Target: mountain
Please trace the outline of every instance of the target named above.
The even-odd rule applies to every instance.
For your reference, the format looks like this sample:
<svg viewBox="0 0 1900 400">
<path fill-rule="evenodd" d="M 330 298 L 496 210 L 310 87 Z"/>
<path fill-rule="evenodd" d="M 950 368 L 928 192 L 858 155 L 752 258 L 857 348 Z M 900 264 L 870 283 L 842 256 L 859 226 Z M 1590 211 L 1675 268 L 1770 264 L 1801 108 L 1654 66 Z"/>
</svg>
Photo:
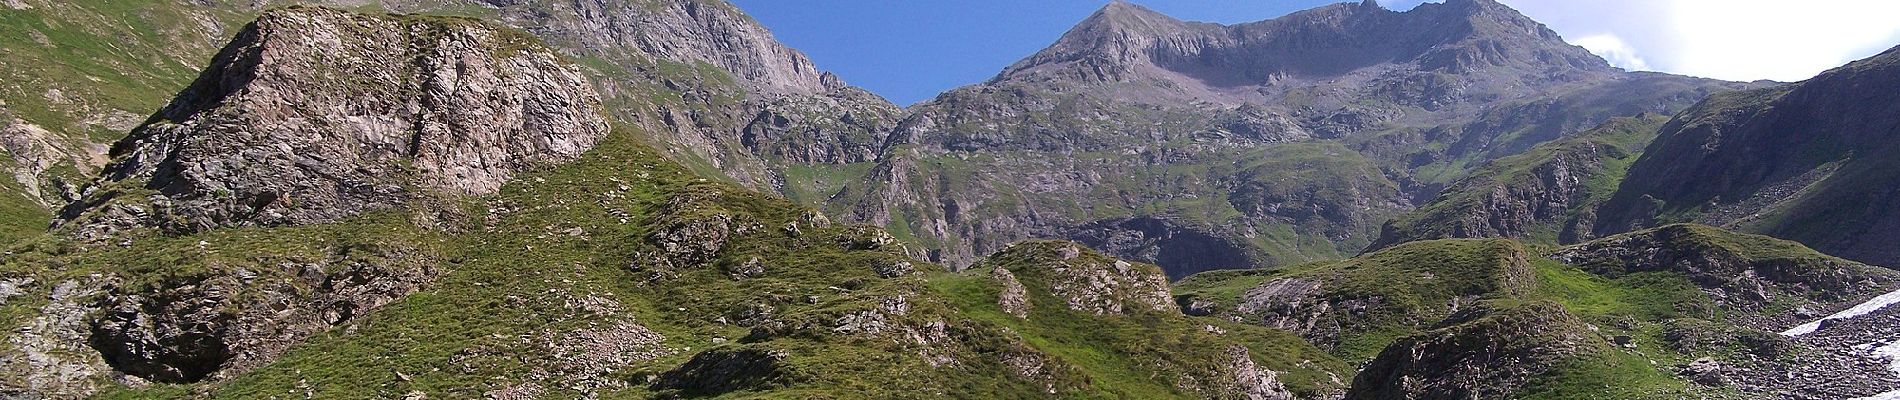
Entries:
<svg viewBox="0 0 1900 400">
<path fill-rule="evenodd" d="M 1900 150 L 1891 139 L 1900 129 L 1900 123 L 1892 118 L 1900 102 L 1888 89 L 1900 82 L 1900 48 L 1826 72 L 1801 83 L 1710 97 L 1671 121 L 1631 168 L 1614 197 L 1605 204 L 1595 230 L 1599 233 L 1612 233 L 1634 227 L 1670 222 L 1693 221 L 1799 241 L 1831 254 L 1880 265 L 1900 265 L 1900 254 L 1883 240 L 1900 230 L 1900 217 L 1888 212 L 1897 165 L 1887 155 Z"/>
<path fill-rule="evenodd" d="M 314 397 L 672 397 L 793 393 L 820 397 L 889 398 L 930 392 L 947 397 L 1003 396 L 1312 398 L 1340 392 L 1348 367 L 1289 333 L 1180 314 L 1158 266 L 1117 260 L 1068 242 L 1029 242 L 988 258 L 982 269 L 959 274 L 905 256 L 903 244 L 875 227 L 840 224 L 794 203 L 696 173 L 642 142 L 656 133 L 609 121 L 581 67 L 525 32 L 476 19 L 293 7 L 272 9 L 240 30 L 195 83 L 115 146 L 113 157 L 57 229 L 9 244 L 0 261 L 0 346 L 0 396 L 29 398 L 129 398 L 266 397 L 295 392 Z"/>
<path fill-rule="evenodd" d="M 1626 206 L 1631 192 L 1683 196 L 1799 175 L 1805 191 L 1758 191 L 1773 222 L 1877 214 L 1880 201 L 1832 202 L 1878 190 L 1881 119 L 1843 113 L 1882 111 L 1888 53 L 1799 84 L 1773 87 L 1618 71 L 1495 1 L 1455 0 L 1398 13 L 1369 3 L 1333 5 L 1264 22 L 1227 26 L 1179 21 L 1127 3 L 1112 3 L 1051 46 L 987 81 L 905 111 L 822 72 L 729 4 L 708 0 L 340 0 L 310 7 L 286 1 L 0 0 L 0 37 L 0 144 L 13 178 L 0 186 L 0 398 L 980 398 L 1237 398 L 1260 399 L 1505 398 L 1857 398 L 1900 389 L 1889 363 L 1869 356 L 1900 339 L 1900 312 L 1881 308 L 1900 292 L 1900 273 L 1778 238 L 1668 220 L 1726 213 Z"/>
<path fill-rule="evenodd" d="M 1519 153 L 1545 141 L 1568 137 L 1615 117 L 1673 112 L 1708 94 L 1735 88 L 1738 84 L 1659 74 L 1622 72 L 1515 11 L 1489 0 L 1430 3 L 1402 13 L 1368 3 L 1331 5 L 1265 21 L 1227 26 L 1185 22 L 1124 2 L 1110 3 L 1052 44 L 983 83 L 950 91 L 908 110 L 873 166 L 829 169 L 843 174 L 860 173 L 869 181 L 844 184 L 824 207 L 834 215 L 879 224 L 933 252 L 924 256 L 962 266 L 1009 243 L 1034 236 L 1075 239 L 1121 256 L 1162 264 L 1174 278 L 1209 269 L 1286 265 L 1353 254 L 1375 239 L 1380 223 L 1413 207 L 1486 160 Z"/>
</svg>

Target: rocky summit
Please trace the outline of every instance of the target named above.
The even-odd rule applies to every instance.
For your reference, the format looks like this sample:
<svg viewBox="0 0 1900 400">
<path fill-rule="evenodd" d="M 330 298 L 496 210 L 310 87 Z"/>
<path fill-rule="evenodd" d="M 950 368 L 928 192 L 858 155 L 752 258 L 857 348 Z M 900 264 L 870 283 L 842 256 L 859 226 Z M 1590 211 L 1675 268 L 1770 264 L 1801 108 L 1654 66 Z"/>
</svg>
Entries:
<svg viewBox="0 0 1900 400">
<path fill-rule="evenodd" d="M 1890 189 L 1896 49 L 1798 83 L 1734 82 L 1619 69 L 1497 0 L 1450 0 L 1396 12 L 1371 1 L 1330 5 L 1256 22 L 1226 25 L 1183 21 L 1129 2 L 1111 1 L 1056 40 L 987 79 L 906 108 L 842 81 L 725 0 L 0 0 L 0 229 L 0 399 L 157 398 L 550 398 L 1813 399 L 1889 398 L 1900 392 L 1900 287 L 1885 196 Z"/>
</svg>

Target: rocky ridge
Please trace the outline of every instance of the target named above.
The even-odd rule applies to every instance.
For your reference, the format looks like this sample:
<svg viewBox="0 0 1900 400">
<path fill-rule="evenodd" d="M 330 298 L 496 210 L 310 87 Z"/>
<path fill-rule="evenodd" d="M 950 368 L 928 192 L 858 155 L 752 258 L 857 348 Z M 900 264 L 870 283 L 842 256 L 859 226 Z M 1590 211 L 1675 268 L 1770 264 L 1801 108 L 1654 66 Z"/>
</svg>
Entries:
<svg viewBox="0 0 1900 400">
<path fill-rule="evenodd" d="M 1703 96 L 1737 85 L 1683 77 L 1619 71 L 1513 10 L 1489 0 L 1429 4 L 1401 13 L 1369 3 L 1333 5 L 1260 22 L 1227 26 L 1180 21 L 1126 2 L 1112 3 L 1073 28 L 1052 46 L 1015 64 L 983 84 L 955 89 L 917 106 L 890 132 L 884 152 L 860 184 L 844 185 L 828 201 L 831 212 L 915 235 L 936 260 L 960 266 L 1015 241 L 1033 237 L 1061 237 L 1089 242 L 1129 258 L 1161 263 L 1175 276 L 1233 265 L 1285 265 L 1352 254 L 1376 238 L 1378 224 L 1407 209 L 1483 161 L 1524 151 L 1538 143 L 1573 135 L 1613 117 L 1672 112 Z M 1114 246 L 1097 238 L 1153 235 L 1113 226 L 1139 220 L 1162 220 L 1175 237 L 1210 237 L 1178 245 L 1221 250 L 1197 259 L 1164 259 L 1150 256 L 1170 252 L 1168 243 Z"/>
</svg>

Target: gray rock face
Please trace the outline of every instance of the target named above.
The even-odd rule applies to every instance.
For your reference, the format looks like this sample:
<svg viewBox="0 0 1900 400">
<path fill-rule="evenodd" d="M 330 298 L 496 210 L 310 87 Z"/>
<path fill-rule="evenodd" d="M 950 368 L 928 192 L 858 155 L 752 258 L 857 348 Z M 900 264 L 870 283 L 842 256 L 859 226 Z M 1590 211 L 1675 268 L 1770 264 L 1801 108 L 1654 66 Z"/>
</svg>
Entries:
<svg viewBox="0 0 1900 400">
<path fill-rule="evenodd" d="M 6 338 L 9 351 L 0 352 L 0 377 L 0 398 L 84 398 L 97 392 L 97 380 L 116 378 L 118 374 L 88 347 L 89 314 L 94 310 L 88 303 L 108 282 L 101 276 L 86 279 L 57 282 L 44 292 L 47 302 L 36 310 L 38 315 L 19 326 L 6 328 L 16 332 Z"/>
<path fill-rule="evenodd" d="M 1137 261 L 1173 266 L 1165 270 L 1171 279 L 1178 279 L 1197 272 L 1219 269 L 1244 269 L 1254 265 L 1255 256 L 1244 247 L 1229 240 L 1190 227 L 1180 226 L 1169 220 L 1153 218 L 1130 218 L 1101 221 L 1077 227 L 1065 233 L 1065 237 L 1106 252 Z"/>
<path fill-rule="evenodd" d="M 1250 400 L 1291 400 L 1295 397 L 1278 378 L 1278 372 L 1258 367 L 1251 358 L 1249 350 L 1245 346 L 1235 345 L 1226 349 L 1226 354 L 1232 361 L 1224 367 L 1233 373 L 1233 384 L 1225 390 L 1236 398 L 1242 398 Z"/>
<path fill-rule="evenodd" d="M 1335 342 L 1340 330 L 1339 323 L 1332 316 L 1332 305 L 1326 298 L 1320 282 L 1297 278 L 1288 278 L 1272 281 L 1248 290 L 1242 294 L 1235 311 L 1244 315 L 1255 315 L 1259 317 L 1258 324 L 1284 330 L 1298 334 L 1316 343 L 1327 344 Z"/>
<path fill-rule="evenodd" d="M 79 236 L 92 237 L 131 227 L 116 225 L 124 220 L 89 212 L 116 198 L 150 203 L 149 213 L 131 219 L 173 232 L 196 232 L 220 227 L 301 224 L 333 221 L 372 210 L 395 208 L 426 196 L 494 193 L 514 173 L 571 159 L 589 149 L 609 130 L 586 78 L 528 36 L 470 20 L 423 17 L 369 16 L 324 9 L 298 8 L 269 12 L 241 32 L 194 84 L 150 121 L 113 147 L 114 162 L 106 168 L 98 188 L 61 215 Z M 143 199 L 126 190 L 135 186 L 156 192 Z"/>
<path fill-rule="evenodd" d="M 641 2 L 583 0 L 575 1 L 518 2 L 539 4 L 542 16 L 556 16 L 531 22 L 546 25 L 547 37 L 577 43 L 572 47 L 594 53 L 607 53 L 619 49 L 635 49 L 649 56 L 686 64 L 705 63 L 726 71 L 766 92 L 816 94 L 844 86 L 835 76 L 818 70 L 806 56 L 774 40 L 771 33 L 751 20 L 733 5 L 718 1 L 690 0 L 666 0 Z M 522 13 L 509 15 L 510 19 L 529 19 L 526 8 L 507 8 Z"/>
<path fill-rule="evenodd" d="M 805 55 L 778 42 L 769 31 L 731 4 L 716 0 L 623 1 L 619 0 L 526 0 L 494 4 L 503 21 L 537 34 L 565 52 L 606 61 L 611 65 L 595 65 L 598 89 L 612 106 L 611 112 L 617 121 L 644 128 L 681 163 L 705 163 L 753 189 L 797 193 L 786 188 L 812 184 L 787 181 L 786 169 L 796 165 L 852 163 L 874 159 L 881 150 L 888 132 L 905 111 L 874 94 L 847 85 L 834 75 L 817 69 Z M 414 6 L 415 10 L 455 9 L 451 1 L 433 0 Z"/>
</svg>

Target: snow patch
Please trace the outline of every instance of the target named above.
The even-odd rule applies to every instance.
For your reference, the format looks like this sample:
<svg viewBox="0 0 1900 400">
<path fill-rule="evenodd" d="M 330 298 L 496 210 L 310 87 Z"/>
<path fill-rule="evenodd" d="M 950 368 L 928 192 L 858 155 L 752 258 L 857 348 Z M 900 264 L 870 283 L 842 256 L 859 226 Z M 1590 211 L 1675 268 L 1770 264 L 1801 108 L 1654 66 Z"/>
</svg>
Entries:
<svg viewBox="0 0 1900 400">
<path fill-rule="evenodd" d="M 1855 318 L 1879 310 L 1896 303 L 1900 303 L 1900 289 L 1879 296 L 1850 308 L 1817 320 L 1797 326 L 1781 333 L 1786 336 L 1798 336 L 1808 334 L 1818 330 L 1824 321 Z"/>
</svg>

